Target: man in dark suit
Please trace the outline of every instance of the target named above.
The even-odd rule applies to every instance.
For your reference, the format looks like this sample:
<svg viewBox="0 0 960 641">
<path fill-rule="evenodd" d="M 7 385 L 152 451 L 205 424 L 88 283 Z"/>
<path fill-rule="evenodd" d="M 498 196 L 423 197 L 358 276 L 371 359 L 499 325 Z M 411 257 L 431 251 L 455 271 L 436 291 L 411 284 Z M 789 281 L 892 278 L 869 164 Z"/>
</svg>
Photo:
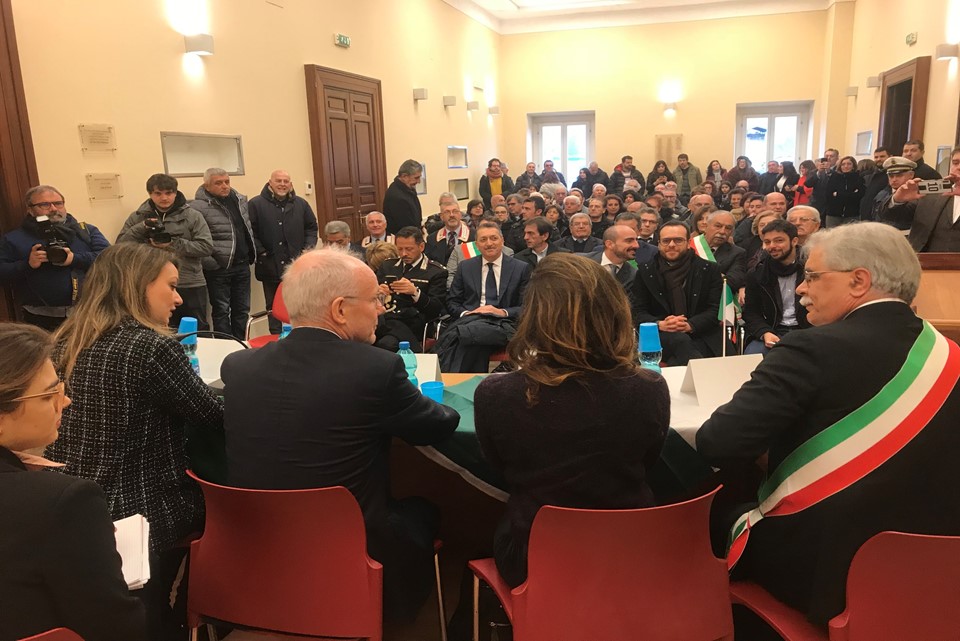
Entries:
<svg viewBox="0 0 960 641">
<path fill-rule="evenodd" d="M 952 191 L 924 196 L 918 189 L 919 178 L 911 180 L 900 186 L 894 194 L 893 199 L 899 203 L 917 202 L 908 239 L 915 252 L 960 252 L 960 174 L 960 146 L 952 150 L 949 178 L 954 184 Z"/>
<path fill-rule="evenodd" d="M 592 253 L 600 250 L 604 247 L 602 241 L 591 234 L 592 224 L 589 216 L 585 213 L 579 212 L 572 215 L 569 220 L 569 227 L 570 235 L 562 238 L 556 243 L 557 246 L 575 253 Z"/>
<path fill-rule="evenodd" d="M 761 492 L 765 503 L 751 516 L 748 540 L 739 539 L 727 561 L 736 560 L 733 577 L 753 580 L 821 626 L 844 609 L 846 576 L 853 554 L 873 535 L 888 530 L 950 535 L 960 535 L 960 468 L 955 464 L 960 441 L 955 419 L 960 413 L 960 392 L 950 343 L 913 314 L 909 306 L 919 285 L 920 265 L 904 237 L 889 225 L 862 223 L 819 232 L 808 239 L 805 281 L 797 288 L 813 328 L 788 334 L 773 348 L 730 402 L 718 409 L 696 434 L 697 452 L 722 471 L 749 469 L 764 454 L 768 479 L 788 480 L 788 484 L 766 483 Z M 929 383 L 902 393 L 909 385 L 889 387 L 894 376 L 916 373 L 920 367 Z M 892 446 L 888 438 L 903 426 L 902 418 L 909 415 L 914 422 Z M 801 479 L 793 472 L 799 459 L 809 462 Z M 899 405 L 899 419 L 887 410 L 895 400 Z M 939 381 L 937 395 L 927 396 L 933 381 Z M 842 437 L 852 434 L 865 439 L 857 442 Z M 858 411 L 870 402 L 870 412 Z M 859 456 L 867 447 L 872 456 Z M 904 366 L 910 352 L 912 366 Z"/>
<path fill-rule="evenodd" d="M 535 268 L 540 260 L 553 253 L 570 253 L 570 250 L 558 247 L 555 243 L 549 242 L 554 228 L 547 219 L 540 215 L 526 221 L 524 227 L 524 238 L 527 248 L 515 254 L 514 258 L 524 262 Z"/>
<path fill-rule="evenodd" d="M 641 214 L 633 211 L 626 211 L 617 215 L 614 222 L 614 226 L 618 225 L 622 225 L 626 226 L 632 230 L 638 243 L 634 257 L 630 259 L 630 263 L 635 267 L 640 264 L 653 260 L 658 254 L 657 247 L 641 240 L 640 234 L 643 227 Z M 606 230 L 603 237 L 606 242 Z"/>
<path fill-rule="evenodd" d="M 386 232 L 393 235 L 401 228 L 407 226 L 420 226 L 422 222 L 422 209 L 416 190 L 416 186 L 421 180 L 423 168 L 420 163 L 409 158 L 400 167 L 397 175 L 385 193 L 382 210 L 387 220 Z"/>
<path fill-rule="evenodd" d="M 400 341 L 408 341 L 415 352 L 423 351 L 421 342 L 426 322 L 443 315 L 447 289 L 447 271 L 444 266 L 429 259 L 424 253 L 424 243 L 421 231 L 418 227 L 405 227 L 398 231 L 394 241 L 400 258 L 383 262 L 377 273 L 381 293 L 388 297 L 387 310 L 378 326 L 376 346 L 396 353 Z"/>
<path fill-rule="evenodd" d="M 746 253 L 744 249 L 728 242 L 734 232 L 736 221 L 733 215 L 725 211 L 716 211 L 707 216 L 707 229 L 704 235 L 714 255 L 718 267 L 727 280 L 728 285 L 735 294 L 744 287 L 746 280 Z"/>
<path fill-rule="evenodd" d="M 937 170 L 925 163 L 923 156 L 924 152 L 924 144 L 922 140 L 917 139 L 915 140 L 910 140 L 904 143 L 902 156 L 907 159 L 913 162 L 917 165 L 914 171 L 916 177 L 922 180 L 930 180 L 942 178 Z"/>
<path fill-rule="evenodd" d="M 632 303 L 633 321 L 635 325 L 646 322 L 658 323 L 664 360 L 670 365 L 686 365 L 690 359 L 717 356 L 721 353 L 722 334 L 718 316 L 722 287 L 721 275 L 717 265 L 700 258 L 689 248 L 689 229 L 681 221 L 667 221 L 659 229 L 659 254 L 654 260 L 638 265 L 638 273 L 634 280 Z"/>
<path fill-rule="evenodd" d="M 475 231 L 462 222 L 462 213 L 456 201 L 446 201 L 441 204 L 440 215 L 443 225 L 437 232 L 430 234 L 427 239 L 425 253 L 429 259 L 446 266 L 452 253 L 462 244 L 475 240 Z"/>
<path fill-rule="evenodd" d="M 224 360 L 221 371 L 225 387 L 225 426 L 230 485 L 261 489 L 298 489 L 344 485 L 356 497 L 365 518 L 369 554 L 384 565 L 384 610 L 387 617 L 410 621 L 431 591 L 433 544 L 439 517 L 437 508 L 420 498 L 396 500 L 390 496 L 389 457 L 392 437 L 397 436 L 416 446 L 435 443 L 457 429 L 458 413 L 423 396 L 408 379 L 401 357 L 373 346 L 378 315 L 384 311 L 376 277 L 362 262 L 339 250 L 317 250 L 300 256 L 284 276 L 283 291 L 294 329 L 287 338 L 258 350 L 237 351 Z"/>
<path fill-rule="evenodd" d="M 628 225 L 616 224 L 606 230 L 604 234 L 604 249 L 585 256 L 608 269 L 623 288 L 628 297 L 632 297 L 632 286 L 638 269 L 629 262 L 634 260 L 639 246 L 635 230 Z"/>
<path fill-rule="evenodd" d="M 477 228 L 477 245 L 481 255 L 461 262 L 447 296 L 447 311 L 456 320 L 444 330 L 436 349 L 440 357 L 442 372 L 487 372 L 490 354 L 506 345 L 513 334 L 521 309 L 524 294 L 532 270 L 528 264 L 502 254 L 503 238 L 498 225 L 492 222 L 483 222 Z"/>
</svg>

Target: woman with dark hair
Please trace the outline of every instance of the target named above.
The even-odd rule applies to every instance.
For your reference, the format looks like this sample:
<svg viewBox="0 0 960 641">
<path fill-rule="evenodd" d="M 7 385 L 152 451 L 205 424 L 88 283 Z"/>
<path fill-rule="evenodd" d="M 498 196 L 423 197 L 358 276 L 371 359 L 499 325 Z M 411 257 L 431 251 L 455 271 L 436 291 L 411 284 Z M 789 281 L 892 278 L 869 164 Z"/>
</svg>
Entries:
<svg viewBox="0 0 960 641">
<path fill-rule="evenodd" d="M 742 207 L 744 197 L 746 193 L 742 188 L 732 188 L 724 198 L 720 208 L 729 211 Z"/>
<path fill-rule="evenodd" d="M 722 166 L 719 160 L 712 160 L 709 164 L 705 176 L 705 180 L 713 182 L 718 185 L 724 180 L 727 172 Z"/>
<path fill-rule="evenodd" d="M 647 175 L 646 184 L 647 193 L 653 193 L 658 184 L 665 184 L 666 182 L 674 180 L 673 176 L 664 160 L 658 160 L 655 164 L 652 171 Z"/>
<path fill-rule="evenodd" d="M 589 193 L 588 168 L 584 167 L 579 170 L 578 176 L 571 186 L 571 188 L 576 188 L 581 190 L 585 193 Z"/>
<path fill-rule="evenodd" d="M 532 275 L 517 331 L 507 349 L 518 371 L 490 376 L 478 385 L 475 395 L 475 428 L 486 459 L 504 475 L 510 493 L 505 516 L 495 532 L 494 555 L 500 576 L 513 588 L 526 580 L 528 539 L 533 518 L 542 505 L 600 509 L 626 509 L 652 506 L 655 500 L 646 480 L 648 471 L 656 462 L 667 432 L 669 420 L 669 392 L 662 378 L 636 364 L 637 337 L 625 292 L 612 275 L 597 262 L 575 254 L 555 253 L 542 260 Z"/>
<path fill-rule="evenodd" d="M 724 179 L 735 185 L 741 180 L 745 180 L 748 184 L 750 191 L 757 191 L 759 187 L 759 176 L 752 166 L 750 159 L 745 156 L 739 156 L 736 162 L 736 166 L 727 171 Z"/>
<path fill-rule="evenodd" d="M 619 213 L 622 213 L 625 209 L 622 198 L 615 194 L 609 194 L 604 197 L 605 216 L 609 221 L 614 221 Z"/>
<path fill-rule="evenodd" d="M 733 186 L 729 181 L 723 180 L 718 183 L 713 195 L 714 197 L 714 201 L 718 208 L 725 209 L 725 205 L 727 201 L 729 194 L 733 188 Z"/>
<path fill-rule="evenodd" d="M 826 226 L 828 228 L 850 223 L 859 220 L 860 213 L 859 209 L 864 190 L 864 182 L 862 177 L 857 171 L 857 160 L 851 156 L 847 156 L 840 159 L 837 171 L 830 175 L 827 183 L 824 210 Z"/>
<path fill-rule="evenodd" d="M 86 277 L 84 291 L 74 311 L 55 336 L 54 364 L 71 391 L 73 404 L 64 411 L 60 439 L 47 449 L 52 459 L 66 464 L 66 472 L 97 482 L 106 494 L 114 520 L 142 513 L 150 524 L 150 582 L 136 594 L 146 605 L 148 628 L 153 638 L 166 638 L 184 622 L 175 620 L 169 602 L 170 591 L 187 550 L 177 545 L 188 535 L 203 529 L 204 508 L 200 488 L 184 474 L 189 464 L 186 451 L 185 421 L 199 428 L 222 429 L 223 403 L 194 372 L 182 348 L 167 328 L 171 314 L 182 301 L 176 291 L 179 270 L 173 253 L 144 244 L 121 243 L 103 251 Z"/>
<path fill-rule="evenodd" d="M 482 216 L 485 211 L 483 201 L 476 199 L 472 199 L 468 203 L 463 221 L 468 227 L 475 230 L 481 221 Z"/>
<path fill-rule="evenodd" d="M 560 184 L 559 178 L 557 174 L 554 170 L 550 169 L 545 169 L 542 176 L 541 188 L 545 184 Z"/>
<path fill-rule="evenodd" d="M 51 361 L 52 341 L 48 333 L 32 325 L 0 323 L 0 515 L 0 639 L 20 639 L 59 627 L 69 628 L 89 641 L 132 641 L 147 638 L 142 604 L 130 595 L 122 574 L 111 517 L 102 490 L 93 482 L 47 471 L 56 464 L 24 452 L 42 448 L 56 440 L 63 410 L 71 403 Z"/>
<path fill-rule="evenodd" d="M 566 235 L 565 233 L 568 227 L 568 222 L 566 218 L 563 214 L 560 207 L 555 204 L 549 204 L 544 210 L 543 215 L 557 231 L 558 237 Z"/>
<path fill-rule="evenodd" d="M 816 175 L 817 168 L 815 163 L 811 160 L 803 160 L 799 166 L 799 178 L 795 188 L 793 206 L 809 204 L 813 191 L 813 187 L 806 185 L 807 179 Z"/>
<path fill-rule="evenodd" d="M 787 208 L 793 207 L 795 190 L 800 178 L 799 174 L 791 161 L 781 161 L 781 173 L 774 187 L 774 191 L 784 194 L 787 203 Z"/>
</svg>

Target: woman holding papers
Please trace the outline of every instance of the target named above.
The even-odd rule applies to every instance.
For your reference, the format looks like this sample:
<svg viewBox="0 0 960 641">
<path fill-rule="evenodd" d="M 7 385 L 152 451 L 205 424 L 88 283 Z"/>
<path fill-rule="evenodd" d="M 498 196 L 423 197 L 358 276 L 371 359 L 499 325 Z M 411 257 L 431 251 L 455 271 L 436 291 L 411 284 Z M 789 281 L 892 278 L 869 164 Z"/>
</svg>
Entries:
<svg viewBox="0 0 960 641">
<path fill-rule="evenodd" d="M 595 261 L 573 254 L 554 253 L 541 261 L 530 279 L 520 323 L 507 351 L 520 370 L 488 377 L 477 387 L 475 395 L 475 427 L 484 454 L 492 466 L 502 471 L 510 492 L 505 518 L 495 533 L 494 555 L 500 575 L 514 588 L 526 579 L 528 538 L 534 517 L 542 505 L 599 509 L 624 509 L 651 506 L 655 501 L 646 480 L 647 471 L 657 460 L 669 426 L 669 391 L 662 377 L 637 366 L 637 340 L 626 295 L 610 271 Z"/>
<path fill-rule="evenodd" d="M 57 438 L 63 409 L 71 404 L 51 360 L 52 341 L 45 331 L 30 325 L 4 323 L 0 325 L 0 515 L 0 639 L 21 639 L 61 626 L 71 629 L 88 641 L 121 641 L 145 639 L 144 611 L 139 601 L 131 596 L 124 581 L 114 539 L 113 525 L 103 493 L 95 483 L 58 473 L 39 471 L 56 465 L 24 451 L 47 446 Z"/>
<path fill-rule="evenodd" d="M 47 450 L 50 458 L 66 464 L 66 472 L 96 481 L 105 491 L 115 521 L 138 513 L 146 517 L 150 527 L 150 581 L 137 594 L 147 606 L 148 627 L 155 639 L 164 637 L 181 623 L 174 619 L 169 603 L 170 590 L 187 549 L 177 545 L 190 534 L 202 530 L 204 517 L 201 490 L 184 474 L 189 464 L 185 448 L 184 423 L 188 421 L 199 428 L 222 428 L 223 404 L 193 371 L 181 345 L 169 335 L 167 325 L 173 311 L 181 302 L 176 289 L 178 274 L 174 254 L 145 244 L 121 243 L 105 250 L 90 270 L 74 314 L 57 330 L 54 362 L 71 392 L 73 404 L 64 412 L 61 439 Z"/>
</svg>

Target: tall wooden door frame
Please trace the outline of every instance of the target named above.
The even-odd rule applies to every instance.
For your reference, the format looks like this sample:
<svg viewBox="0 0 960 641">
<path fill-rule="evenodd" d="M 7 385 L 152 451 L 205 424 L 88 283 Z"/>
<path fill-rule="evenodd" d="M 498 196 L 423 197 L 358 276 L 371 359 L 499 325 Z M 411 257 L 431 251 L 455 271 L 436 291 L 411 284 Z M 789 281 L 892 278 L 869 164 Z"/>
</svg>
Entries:
<svg viewBox="0 0 960 641">
<path fill-rule="evenodd" d="M 39 183 L 38 173 L 27 111 L 13 18 L 12 0 L 0 0 L 0 233 L 5 233 L 20 226 L 26 211 L 21 197 L 31 187 Z M 4 286 L 0 311 L 0 319 L 14 319 L 16 310 L 11 290 L 8 286 Z"/>
<path fill-rule="evenodd" d="M 931 62 L 930 56 L 916 58 L 882 73 L 881 99 L 877 141 L 878 146 L 887 144 L 885 137 L 887 125 L 886 120 L 887 95 L 889 87 L 908 80 L 912 80 L 911 105 L 908 140 L 922 140 L 924 132 L 926 111 L 928 99 Z"/>
<path fill-rule="evenodd" d="M 305 74 L 314 175 L 317 197 L 318 218 L 322 226 L 326 222 L 343 218 L 336 214 L 338 207 L 334 194 L 331 134 L 327 126 L 326 90 L 350 92 L 370 95 L 374 113 L 369 118 L 375 133 L 372 145 L 372 161 L 374 194 L 372 199 L 366 194 L 366 203 L 357 207 L 350 219 L 354 240 L 358 240 L 362 233 L 361 217 L 366 213 L 380 207 L 387 188 L 381 84 L 379 80 L 316 65 L 306 64 Z M 360 202 L 360 193 L 354 193 L 355 202 Z M 354 161 L 350 169 L 354 172 L 358 169 Z M 352 177 L 356 186 L 356 174 Z"/>
</svg>

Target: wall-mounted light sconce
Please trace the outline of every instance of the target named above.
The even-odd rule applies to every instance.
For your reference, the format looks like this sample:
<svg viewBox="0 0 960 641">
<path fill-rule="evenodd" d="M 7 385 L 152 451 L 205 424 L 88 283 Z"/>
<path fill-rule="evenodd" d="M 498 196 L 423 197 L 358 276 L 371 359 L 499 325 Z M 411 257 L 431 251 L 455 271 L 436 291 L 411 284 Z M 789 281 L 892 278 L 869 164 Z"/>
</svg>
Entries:
<svg viewBox="0 0 960 641">
<path fill-rule="evenodd" d="M 665 103 L 664 106 L 664 113 L 663 111 L 665 117 L 674 117 L 676 114 L 676 103 L 672 102 L 670 103 Z"/>
<path fill-rule="evenodd" d="M 442 102 L 444 107 L 451 107 L 456 106 L 457 102 L 456 96 L 443 96 Z"/>
<path fill-rule="evenodd" d="M 849 86 L 851 87 L 847 87 L 845 91 L 845 95 L 849 97 L 854 97 L 858 96 L 858 87 L 856 86 Z"/>
<path fill-rule="evenodd" d="M 479 101 L 468 101 L 467 104 L 467 110 L 470 111 L 478 110 L 479 108 Z"/>
<path fill-rule="evenodd" d="M 413 88 L 413 97 L 414 101 L 426 100 L 428 97 L 428 90 L 425 88 Z"/>
<path fill-rule="evenodd" d="M 498 115 L 500 114 L 500 110 L 499 106 L 490 106 L 488 109 L 488 113 L 491 115 Z"/>
<path fill-rule="evenodd" d="M 881 80 L 880 76 L 871 76 L 866 79 L 866 87 L 871 88 L 877 88 L 881 87 Z"/>
<path fill-rule="evenodd" d="M 192 53 L 203 56 L 212 55 L 214 52 L 214 40 L 211 34 L 199 34 L 184 36 L 186 53 Z"/>
<path fill-rule="evenodd" d="M 936 58 L 939 60 L 945 60 L 960 58 L 960 46 L 957 44 L 939 44 L 936 48 Z"/>
</svg>

